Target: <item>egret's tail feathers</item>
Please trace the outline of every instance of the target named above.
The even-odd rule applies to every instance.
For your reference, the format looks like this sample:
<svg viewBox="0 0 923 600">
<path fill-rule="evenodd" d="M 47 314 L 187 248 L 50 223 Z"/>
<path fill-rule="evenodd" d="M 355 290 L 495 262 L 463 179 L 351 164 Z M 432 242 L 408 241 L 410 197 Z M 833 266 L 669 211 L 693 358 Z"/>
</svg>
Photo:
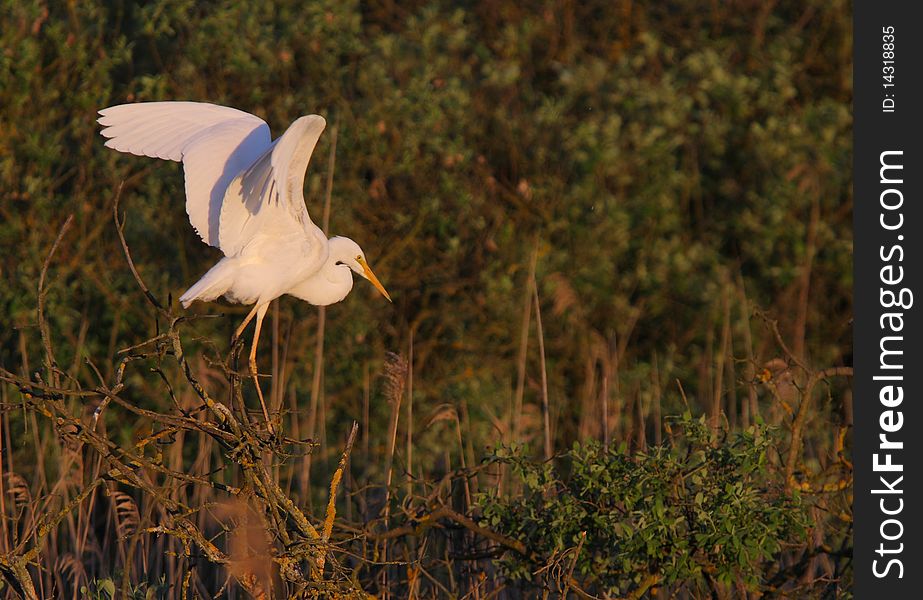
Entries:
<svg viewBox="0 0 923 600">
<path fill-rule="evenodd" d="M 213 267 L 198 281 L 192 286 L 179 298 L 184 308 L 188 308 L 194 301 L 199 300 L 207 302 L 212 301 L 227 293 L 233 281 L 230 275 L 229 270 L 225 268 L 224 261 L 221 261 Z"/>
</svg>

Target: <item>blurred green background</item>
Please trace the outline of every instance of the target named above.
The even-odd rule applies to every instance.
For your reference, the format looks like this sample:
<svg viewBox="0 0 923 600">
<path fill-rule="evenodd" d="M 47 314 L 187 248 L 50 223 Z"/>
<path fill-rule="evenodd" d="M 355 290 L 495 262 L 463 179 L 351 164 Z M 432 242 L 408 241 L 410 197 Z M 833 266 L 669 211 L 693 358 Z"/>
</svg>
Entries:
<svg viewBox="0 0 923 600">
<path fill-rule="evenodd" d="M 88 356 L 105 372 L 118 349 L 153 335 L 155 325 L 124 263 L 111 220 L 114 192 L 122 180 L 126 235 L 141 274 L 159 298 L 177 297 L 220 257 L 200 242 L 186 219 L 181 166 L 107 151 L 94 120 L 100 107 L 134 101 L 195 100 L 231 105 L 265 118 L 277 136 L 300 114 L 321 113 L 329 124 L 310 165 L 305 193 L 309 210 L 320 220 L 333 126 L 338 130 L 330 232 L 357 239 L 396 302 L 387 304 L 364 282 L 327 313 L 320 434 L 343 431 L 348 418 L 360 418 L 363 393 L 372 396 L 368 436 L 383 443 L 387 419 L 379 375 L 386 350 L 408 355 L 412 331 L 416 444 L 438 449 L 441 442 L 424 420 L 445 403 L 464 409 L 474 452 L 514 436 L 541 444 L 542 365 L 530 289 L 532 256 L 539 303 L 554 448 L 605 434 L 634 446 L 661 437 L 659 416 L 683 411 L 681 384 L 694 413 L 723 412 L 735 428 L 760 418 L 782 422 L 786 412 L 762 384 L 787 370 L 775 340 L 754 309 L 776 320 L 792 353 L 817 367 L 851 364 L 851 13 L 847 1 L 623 2 L 194 2 L 190 0 L 59 2 L 4 1 L 0 23 L 0 312 L 0 362 L 24 370 L 21 350 L 39 347 L 35 318 L 37 276 L 59 227 L 69 213 L 77 220 L 57 256 L 49 307 L 62 365 L 85 371 Z M 310 404 L 317 310 L 291 298 L 281 299 L 261 353 L 261 369 L 277 374 L 274 395 L 302 411 Z M 244 308 L 197 304 L 190 312 L 232 315 L 194 323 L 196 333 L 223 349 Z M 819 403 L 816 433 L 826 440 L 831 423 L 849 423 L 850 409 L 839 399 Z M 167 403 L 160 393 L 138 402 Z"/>
</svg>

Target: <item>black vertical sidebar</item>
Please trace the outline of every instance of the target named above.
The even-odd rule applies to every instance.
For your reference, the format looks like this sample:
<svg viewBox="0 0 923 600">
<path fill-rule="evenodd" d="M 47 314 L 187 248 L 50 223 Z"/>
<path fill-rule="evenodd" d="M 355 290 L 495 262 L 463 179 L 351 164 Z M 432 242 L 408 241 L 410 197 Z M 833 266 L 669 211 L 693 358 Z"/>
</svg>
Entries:
<svg viewBox="0 0 923 600">
<path fill-rule="evenodd" d="M 923 107 L 923 22 L 919 3 L 888 0 L 854 2 L 854 385 L 854 566 L 856 598 L 920 598 L 923 575 L 923 499 L 920 492 L 923 479 L 923 445 L 913 433 L 923 422 L 923 305 L 923 259 L 923 145 L 919 114 Z"/>
</svg>

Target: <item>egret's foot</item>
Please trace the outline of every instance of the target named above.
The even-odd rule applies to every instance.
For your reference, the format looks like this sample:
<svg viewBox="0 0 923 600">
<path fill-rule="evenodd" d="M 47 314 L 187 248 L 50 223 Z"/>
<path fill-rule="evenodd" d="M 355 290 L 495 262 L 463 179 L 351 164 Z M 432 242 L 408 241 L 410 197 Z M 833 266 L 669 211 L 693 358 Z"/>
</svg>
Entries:
<svg viewBox="0 0 923 600">
<path fill-rule="evenodd" d="M 233 334 L 231 338 L 230 343 L 230 348 L 232 352 L 238 350 L 243 344 L 243 338 L 237 334 Z"/>
</svg>

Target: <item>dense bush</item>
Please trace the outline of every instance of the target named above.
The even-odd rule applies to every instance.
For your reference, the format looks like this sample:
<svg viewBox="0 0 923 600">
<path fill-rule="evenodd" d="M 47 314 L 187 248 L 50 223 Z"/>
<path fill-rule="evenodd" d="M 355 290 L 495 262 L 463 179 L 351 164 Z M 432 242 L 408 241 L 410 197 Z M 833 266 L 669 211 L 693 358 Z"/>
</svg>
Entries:
<svg viewBox="0 0 923 600">
<path fill-rule="evenodd" d="M 606 447 L 596 441 L 578 444 L 553 463 L 536 463 L 509 448 L 494 453 L 492 461 L 513 466 L 513 475 L 523 483 L 522 495 L 501 497 L 487 493 L 480 500 L 483 524 L 524 543 L 525 547 L 557 568 L 536 570 L 536 562 L 511 552 L 503 562 L 506 575 L 514 580 L 534 581 L 566 588 L 571 574 L 589 594 L 617 597 L 659 586 L 692 591 L 695 597 L 709 592 L 715 581 L 756 591 L 766 585 L 782 547 L 802 540 L 808 517 L 798 496 L 790 496 L 779 487 L 767 456 L 776 446 L 765 426 L 755 426 L 719 442 L 703 418 L 695 421 L 688 415 L 674 424 L 679 441 L 632 456 L 624 448 Z"/>
</svg>

